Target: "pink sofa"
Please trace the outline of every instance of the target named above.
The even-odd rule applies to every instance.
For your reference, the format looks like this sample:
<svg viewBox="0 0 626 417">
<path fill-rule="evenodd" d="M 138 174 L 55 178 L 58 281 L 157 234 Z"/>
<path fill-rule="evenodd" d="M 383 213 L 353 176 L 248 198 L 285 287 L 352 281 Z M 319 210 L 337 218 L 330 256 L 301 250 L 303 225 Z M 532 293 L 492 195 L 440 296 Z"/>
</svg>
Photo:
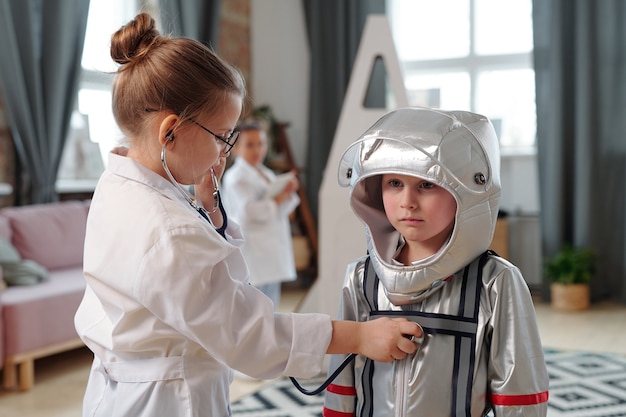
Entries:
<svg viewBox="0 0 626 417">
<path fill-rule="evenodd" d="M 68 201 L 55 203 L 4 208 L 0 209 L 0 236 L 11 243 L 23 260 L 30 260 L 45 268 L 48 277 L 37 284 L 8 286 L 0 294 L 0 365 L 4 374 L 4 387 L 11 389 L 17 386 L 22 390 L 29 390 L 34 382 L 34 360 L 42 357 L 83 346 L 74 329 L 74 314 L 82 298 L 85 286 L 82 270 L 83 247 L 89 202 L 79 201 Z M 8 270 L 5 264 L 5 279 Z"/>
</svg>

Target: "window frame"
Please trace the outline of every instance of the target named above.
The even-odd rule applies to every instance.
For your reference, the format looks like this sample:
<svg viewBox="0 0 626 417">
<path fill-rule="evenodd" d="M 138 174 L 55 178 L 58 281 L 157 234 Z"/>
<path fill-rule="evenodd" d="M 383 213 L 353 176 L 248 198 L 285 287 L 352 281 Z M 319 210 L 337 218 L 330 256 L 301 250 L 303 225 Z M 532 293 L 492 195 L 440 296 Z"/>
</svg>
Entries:
<svg viewBox="0 0 626 417">
<path fill-rule="evenodd" d="M 469 111 L 477 111 L 477 99 L 478 93 L 477 89 L 479 74 L 483 72 L 514 70 L 530 70 L 534 72 L 533 51 L 532 46 L 529 51 L 498 54 L 476 54 L 476 41 L 475 30 L 477 23 L 477 18 L 475 13 L 476 5 L 475 0 L 467 0 L 469 4 L 469 50 L 467 55 L 459 57 L 413 60 L 404 60 L 399 56 L 400 63 L 405 80 L 415 76 L 445 74 L 455 72 L 467 73 L 469 80 L 469 95 L 468 100 L 470 107 Z M 501 147 L 501 154 L 506 155 L 536 155 L 536 143 L 534 139 L 532 145 L 507 145 Z M 390 21 L 394 21 L 393 13 L 390 9 L 387 14 Z"/>
</svg>

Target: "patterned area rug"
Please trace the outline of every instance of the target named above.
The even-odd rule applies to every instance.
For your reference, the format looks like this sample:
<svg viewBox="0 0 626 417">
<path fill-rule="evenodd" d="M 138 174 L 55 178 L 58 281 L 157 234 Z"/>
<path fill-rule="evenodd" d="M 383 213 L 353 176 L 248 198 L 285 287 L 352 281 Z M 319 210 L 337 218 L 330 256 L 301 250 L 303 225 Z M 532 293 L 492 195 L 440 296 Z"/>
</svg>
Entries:
<svg viewBox="0 0 626 417">
<path fill-rule="evenodd" d="M 550 380 L 549 417 L 626 417 L 626 358 L 619 355 L 573 352 L 548 351 L 545 354 Z"/>
<path fill-rule="evenodd" d="M 620 355 L 546 350 L 545 357 L 550 377 L 550 393 L 548 417 L 626 417 L 626 358 Z M 276 381 L 257 392 L 241 399 L 232 405 L 233 415 L 239 417 L 320 417 L 323 403 L 323 393 L 316 396 L 308 396 L 300 393 L 287 377 Z M 323 378 L 299 382 L 307 389 L 316 388 L 323 382 Z"/>
</svg>

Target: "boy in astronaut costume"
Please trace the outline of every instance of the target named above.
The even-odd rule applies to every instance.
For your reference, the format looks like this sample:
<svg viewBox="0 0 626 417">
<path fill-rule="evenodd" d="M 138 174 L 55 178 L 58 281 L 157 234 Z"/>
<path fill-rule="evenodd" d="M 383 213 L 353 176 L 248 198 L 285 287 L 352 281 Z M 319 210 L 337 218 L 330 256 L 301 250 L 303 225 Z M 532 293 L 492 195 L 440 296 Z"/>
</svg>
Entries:
<svg viewBox="0 0 626 417">
<path fill-rule="evenodd" d="M 488 250 L 494 232 L 500 198 L 499 153 L 497 137 L 488 118 L 471 112 L 434 110 L 425 108 L 406 108 L 390 112 L 379 120 L 344 153 L 339 170 L 339 183 L 350 188 L 350 203 L 355 213 L 365 225 L 369 254 L 348 265 L 339 314 L 342 319 L 365 321 L 378 316 L 405 317 L 423 326 L 424 338 L 416 354 L 390 363 L 374 362 L 360 355 L 327 388 L 324 411 L 326 417 L 375 416 L 479 417 L 491 412 L 496 416 L 540 417 L 547 414 L 548 379 L 532 301 L 526 284 L 518 268 Z M 441 187 L 454 197 L 456 208 L 451 231 L 438 251 L 429 256 L 403 264 L 398 257 L 406 241 L 392 225 L 383 205 L 381 178 L 386 174 L 417 178 L 429 187 Z M 344 357 L 332 356 L 330 370 L 335 370 Z"/>
</svg>

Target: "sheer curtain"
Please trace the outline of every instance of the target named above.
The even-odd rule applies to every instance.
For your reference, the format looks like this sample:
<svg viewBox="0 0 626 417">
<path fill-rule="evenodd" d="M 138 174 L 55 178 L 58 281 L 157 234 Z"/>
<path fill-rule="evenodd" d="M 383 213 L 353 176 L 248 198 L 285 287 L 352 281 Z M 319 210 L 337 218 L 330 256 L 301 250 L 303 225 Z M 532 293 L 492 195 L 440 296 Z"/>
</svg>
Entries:
<svg viewBox="0 0 626 417">
<path fill-rule="evenodd" d="M 626 303 L 626 84 L 626 1 L 610 0 L 593 2 L 585 0 L 534 0 L 533 5 L 537 110 L 537 127 L 543 251 L 545 256 L 551 256 L 566 242 L 578 247 L 591 247 L 596 250 L 599 260 L 596 275 L 591 285 L 593 299 L 611 298 Z M 544 295 L 548 296 L 548 283 L 544 284 Z"/>
<path fill-rule="evenodd" d="M 16 204 L 43 203 L 58 200 L 55 184 L 76 95 L 81 69 L 81 61 L 89 4 L 89 0 L 68 0 L 56 1 L 34 0 L 8 0 L 0 3 L 0 80 L 9 124 L 21 168 L 15 195 Z"/>
<path fill-rule="evenodd" d="M 332 144 L 344 97 L 352 70 L 352 65 L 358 48 L 361 35 L 368 14 L 385 14 L 385 0 L 303 0 L 311 57 L 310 85 L 309 90 L 310 99 L 307 158 L 307 194 L 313 213 L 317 216 L 318 193 L 327 159 Z M 374 104 L 384 108 L 384 73 L 379 73 L 372 77 L 381 80 L 373 85 L 368 98 Z"/>
</svg>

